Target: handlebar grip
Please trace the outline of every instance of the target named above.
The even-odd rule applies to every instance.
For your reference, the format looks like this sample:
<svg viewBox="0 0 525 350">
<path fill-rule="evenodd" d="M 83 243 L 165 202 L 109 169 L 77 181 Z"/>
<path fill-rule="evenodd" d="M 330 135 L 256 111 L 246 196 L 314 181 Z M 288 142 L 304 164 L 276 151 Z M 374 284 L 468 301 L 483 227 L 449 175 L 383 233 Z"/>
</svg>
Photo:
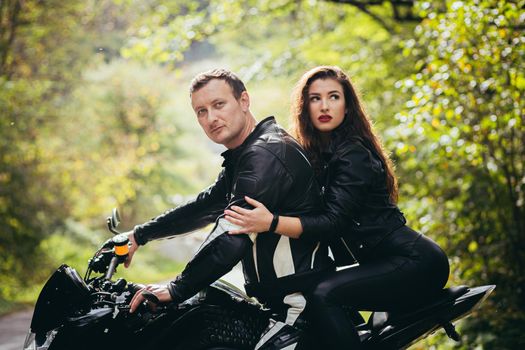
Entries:
<svg viewBox="0 0 525 350">
<path fill-rule="evenodd" d="M 154 304 L 158 304 L 159 302 L 159 300 L 157 296 L 151 292 L 146 290 L 144 290 L 141 294 L 146 300 Z"/>
</svg>

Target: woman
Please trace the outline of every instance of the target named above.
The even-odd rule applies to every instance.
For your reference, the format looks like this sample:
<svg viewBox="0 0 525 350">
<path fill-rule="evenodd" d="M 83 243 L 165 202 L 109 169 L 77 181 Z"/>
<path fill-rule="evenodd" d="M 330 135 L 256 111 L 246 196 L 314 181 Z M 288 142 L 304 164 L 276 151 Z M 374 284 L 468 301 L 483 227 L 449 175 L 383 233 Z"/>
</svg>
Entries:
<svg viewBox="0 0 525 350">
<path fill-rule="evenodd" d="M 355 310 L 373 310 L 390 309 L 395 305 L 412 300 L 419 295 L 426 295 L 441 290 L 447 281 L 449 272 L 448 259 L 441 249 L 431 240 L 407 227 L 405 218 L 396 205 L 397 197 L 397 185 L 391 162 L 374 132 L 360 100 L 349 79 L 340 68 L 323 66 L 315 68 L 304 74 L 295 89 L 292 111 L 295 135 L 307 152 L 324 191 L 325 207 L 323 212 L 300 217 L 286 217 L 271 213 L 260 203 L 250 198 L 246 200 L 255 207 L 251 210 L 235 207 L 225 212 L 226 219 L 243 228 L 231 234 L 271 231 L 297 239 L 326 240 L 330 245 L 336 264 L 340 266 L 351 264 L 357 259 L 359 265 L 330 273 L 313 291 L 308 297 L 309 307 L 319 328 L 333 349 L 357 349 L 361 348 L 358 334 L 340 306 L 344 304 Z"/>
</svg>

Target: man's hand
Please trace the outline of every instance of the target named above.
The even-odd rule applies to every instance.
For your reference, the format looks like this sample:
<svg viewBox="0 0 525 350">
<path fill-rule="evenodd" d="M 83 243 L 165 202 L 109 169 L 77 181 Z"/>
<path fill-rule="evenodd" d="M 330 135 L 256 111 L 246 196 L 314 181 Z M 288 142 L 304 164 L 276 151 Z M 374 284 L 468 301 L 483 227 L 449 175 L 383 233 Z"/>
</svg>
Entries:
<svg viewBox="0 0 525 350">
<path fill-rule="evenodd" d="M 160 303 L 166 303 L 172 301 L 171 295 L 169 293 L 167 286 L 161 285 L 155 285 L 151 284 L 153 285 L 148 285 L 144 288 L 137 291 L 133 297 L 130 303 L 130 313 L 133 313 L 145 299 L 142 293 L 145 291 L 152 293 L 157 297 Z"/>
<path fill-rule="evenodd" d="M 127 269 L 131 263 L 133 256 L 135 252 L 139 247 L 134 237 L 134 235 L 133 231 L 129 231 L 123 234 L 127 234 L 130 244 L 129 249 L 128 256 L 124 264 L 124 265 Z"/>
</svg>

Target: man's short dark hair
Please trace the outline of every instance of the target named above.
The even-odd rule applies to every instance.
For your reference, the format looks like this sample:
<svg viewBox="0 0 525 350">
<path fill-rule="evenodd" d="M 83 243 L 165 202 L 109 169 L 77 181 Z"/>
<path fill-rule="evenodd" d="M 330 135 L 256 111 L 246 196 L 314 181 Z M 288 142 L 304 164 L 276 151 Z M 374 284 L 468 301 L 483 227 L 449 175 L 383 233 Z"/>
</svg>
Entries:
<svg viewBox="0 0 525 350">
<path fill-rule="evenodd" d="M 240 99 L 242 92 L 246 90 L 244 83 L 232 72 L 228 70 L 224 69 L 214 69 L 209 71 L 201 73 L 195 77 L 192 81 L 190 85 L 190 95 L 197 91 L 214 79 L 222 80 L 226 82 L 231 88 L 234 96 L 237 100 Z"/>
</svg>

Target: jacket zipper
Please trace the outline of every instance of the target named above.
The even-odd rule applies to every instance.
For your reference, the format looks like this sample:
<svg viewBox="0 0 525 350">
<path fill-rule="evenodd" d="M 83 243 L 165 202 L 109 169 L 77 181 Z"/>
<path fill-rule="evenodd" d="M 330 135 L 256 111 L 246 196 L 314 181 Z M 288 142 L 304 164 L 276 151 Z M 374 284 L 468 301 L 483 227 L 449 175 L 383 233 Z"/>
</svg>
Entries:
<svg viewBox="0 0 525 350">
<path fill-rule="evenodd" d="M 341 236 L 340 238 L 341 240 L 346 249 L 352 257 L 356 262 L 358 261 L 355 257 L 354 255 L 348 246 L 345 241 Z"/>
</svg>

